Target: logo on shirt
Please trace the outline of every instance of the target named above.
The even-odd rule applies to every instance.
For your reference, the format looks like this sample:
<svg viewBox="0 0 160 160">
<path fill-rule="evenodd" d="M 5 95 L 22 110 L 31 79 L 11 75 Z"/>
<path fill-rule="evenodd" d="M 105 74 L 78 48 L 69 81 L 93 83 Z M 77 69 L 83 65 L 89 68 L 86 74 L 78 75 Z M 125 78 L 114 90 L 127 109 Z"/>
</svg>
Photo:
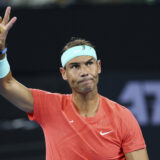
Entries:
<svg viewBox="0 0 160 160">
<path fill-rule="evenodd" d="M 112 129 L 111 131 L 105 132 L 100 131 L 100 135 L 102 135 L 103 136 L 113 132 Z"/>
<path fill-rule="evenodd" d="M 72 123 L 75 121 L 73 120 L 68 121 L 71 123 Z"/>
</svg>

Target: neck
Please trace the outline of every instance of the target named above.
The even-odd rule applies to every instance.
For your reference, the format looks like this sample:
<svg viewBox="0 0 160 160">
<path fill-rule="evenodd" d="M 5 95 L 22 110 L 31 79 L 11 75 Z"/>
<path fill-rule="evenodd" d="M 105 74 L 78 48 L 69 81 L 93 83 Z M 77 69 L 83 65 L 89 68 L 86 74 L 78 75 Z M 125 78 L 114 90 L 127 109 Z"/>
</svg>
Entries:
<svg viewBox="0 0 160 160">
<path fill-rule="evenodd" d="M 95 116 L 96 113 L 98 109 L 99 103 L 99 95 L 97 91 L 98 90 L 91 92 L 90 92 L 86 94 L 78 93 L 73 91 L 72 94 L 72 99 L 74 103 L 75 107 L 80 115 L 84 116 L 85 117 L 91 117 Z"/>
</svg>

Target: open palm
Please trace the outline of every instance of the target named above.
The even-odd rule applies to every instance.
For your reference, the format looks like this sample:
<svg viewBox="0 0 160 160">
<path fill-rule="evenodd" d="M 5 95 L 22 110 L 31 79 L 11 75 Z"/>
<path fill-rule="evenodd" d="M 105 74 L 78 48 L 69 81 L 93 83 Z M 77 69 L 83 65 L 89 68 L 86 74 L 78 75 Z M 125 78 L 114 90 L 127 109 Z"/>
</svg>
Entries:
<svg viewBox="0 0 160 160">
<path fill-rule="evenodd" d="M 0 49 L 3 49 L 5 47 L 5 43 L 8 33 L 8 32 L 12 27 L 16 21 L 17 19 L 18 18 L 14 17 L 10 20 L 10 17 L 11 7 L 7 7 L 6 11 L 5 12 L 4 18 L 0 17 Z"/>
</svg>

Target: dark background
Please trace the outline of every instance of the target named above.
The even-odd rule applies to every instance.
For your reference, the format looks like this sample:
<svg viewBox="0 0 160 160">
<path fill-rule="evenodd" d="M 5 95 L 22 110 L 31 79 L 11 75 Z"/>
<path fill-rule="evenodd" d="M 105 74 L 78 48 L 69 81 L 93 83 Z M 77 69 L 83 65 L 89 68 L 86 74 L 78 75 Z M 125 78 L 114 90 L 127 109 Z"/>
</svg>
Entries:
<svg viewBox="0 0 160 160">
<path fill-rule="evenodd" d="M 98 56 L 102 61 L 102 72 L 100 76 L 99 91 L 101 94 L 126 106 L 134 113 L 141 126 L 144 137 L 146 142 L 150 160 L 154 160 L 159 158 L 159 148 L 160 122 L 159 118 L 154 118 L 154 115 L 158 114 L 160 109 L 160 46 L 160 5 L 126 5 L 73 5 L 65 8 L 56 6 L 51 6 L 47 9 L 13 9 L 12 16 L 17 16 L 18 20 L 10 32 L 7 40 L 8 54 L 8 59 L 10 63 L 14 77 L 19 81 L 28 87 L 37 88 L 53 92 L 70 93 L 70 90 L 66 82 L 63 81 L 59 72 L 60 62 L 60 52 L 64 45 L 69 41 L 71 37 L 81 37 L 90 41 L 95 45 Z M 0 98 L 0 160 L 45 160 L 45 147 L 43 134 L 41 128 L 35 123 L 28 121 L 25 113 L 17 109 L 1 97 Z M 131 95 L 129 100 L 122 100 L 122 94 Z M 144 110 L 140 110 L 143 100 Z M 1 16 L 4 12 L 4 9 L 0 10 Z M 130 86 L 130 90 L 126 90 L 126 86 Z M 141 120 L 139 117 L 148 117 Z M 135 103 L 136 109 L 133 109 Z M 143 115 L 146 111 L 147 115 Z"/>
</svg>

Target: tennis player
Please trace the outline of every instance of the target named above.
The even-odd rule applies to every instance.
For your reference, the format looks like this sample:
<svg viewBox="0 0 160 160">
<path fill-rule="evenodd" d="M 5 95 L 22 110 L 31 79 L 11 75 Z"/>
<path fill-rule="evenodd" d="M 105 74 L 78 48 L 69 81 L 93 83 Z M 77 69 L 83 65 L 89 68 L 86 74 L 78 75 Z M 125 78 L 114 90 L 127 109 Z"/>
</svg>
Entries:
<svg viewBox="0 0 160 160">
<path fill-rule="evenodd" d="M 52 93 L 36 89 L 30 89 L 24 86 L 13 78 L 10 70 L 10 66 L 7 59 L 7 49 L 5 43 L 8 33 L 18 18 L 14 17 L 10 20 L 10 14 L 11 8 L 7 7 L 4 18 L 0 18 L 0 49 L 1 53 L 0 58 L 0 94 L 20 109 L 27 112 L 29 119 L 38 122 L 43 129 L 46 143 L 46 160 L 147 160 L 149 159 L 147 154 L 146 145 L 139 125 L 130 111 L 126 108 L 117 103 L 112 101 L 98 93 L 97 87 L 99 76 L 101 72 L 101 61 L 97 59 L 97 55 L 95 50 L 91 43 L 83 39 L 76 39 L 72 40 L 65 45 L 61 58 L 62 67 L 60 69 L 63 79 L 68 81 L 73 93 L 67 95 L 56 93 Z"/>
</svg>

